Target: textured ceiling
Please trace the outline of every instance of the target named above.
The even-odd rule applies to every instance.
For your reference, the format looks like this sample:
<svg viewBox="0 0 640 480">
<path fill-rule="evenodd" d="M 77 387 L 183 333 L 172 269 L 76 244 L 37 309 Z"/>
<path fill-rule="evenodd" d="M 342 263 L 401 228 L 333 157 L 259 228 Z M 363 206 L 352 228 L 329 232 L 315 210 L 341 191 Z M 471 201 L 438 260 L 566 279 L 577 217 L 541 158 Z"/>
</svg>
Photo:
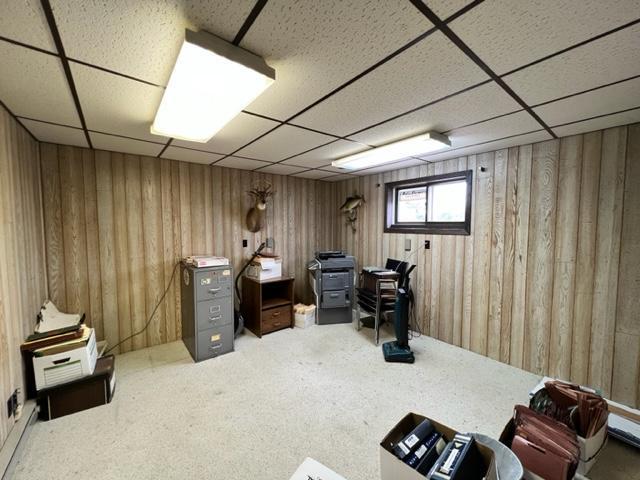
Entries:
<svg viewBox="0 0 640 480">
<path fill-rule="evenodd" d="M 0 58 L 4 70 L 0 78 L 0 100 L 38 140 L 330 181 L 349 178 L 329 164 L 336 158 L 430 130 L 447 134 L 453 143 L 450 150 L 351 173 L 360 175 L 640 121 L 640 0 L 474 0 L 333 0 L 329 1 L 253 0 L 137 0 L 52 0 L 49 19 L 39 0 L 0 1 Z M 185 28 L 207 30 L 263 57 L 276 71 L 276 82 L 206 144 L 200 144 L 151 135 L 149 130 L 183 38 Z"/>
</svg>

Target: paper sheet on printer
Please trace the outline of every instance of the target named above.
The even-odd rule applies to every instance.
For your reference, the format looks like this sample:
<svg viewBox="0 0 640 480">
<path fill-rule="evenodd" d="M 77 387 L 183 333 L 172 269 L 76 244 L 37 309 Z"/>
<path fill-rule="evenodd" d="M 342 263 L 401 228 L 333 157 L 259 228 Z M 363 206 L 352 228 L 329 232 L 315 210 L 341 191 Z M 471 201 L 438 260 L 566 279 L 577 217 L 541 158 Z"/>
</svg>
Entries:
<svg viewBox="0 0 640 480">
<path fill-rule="evenodd" d="M 81 314 L 68 314 L 60 312 L 54 304 L 48 299 L 41 308 L 39 316 L 39 321 L 35 328 L 35 333 L 45 333 L 50 331 L 73 326 L 79 324 L 81 320 Z"/>
</svg>

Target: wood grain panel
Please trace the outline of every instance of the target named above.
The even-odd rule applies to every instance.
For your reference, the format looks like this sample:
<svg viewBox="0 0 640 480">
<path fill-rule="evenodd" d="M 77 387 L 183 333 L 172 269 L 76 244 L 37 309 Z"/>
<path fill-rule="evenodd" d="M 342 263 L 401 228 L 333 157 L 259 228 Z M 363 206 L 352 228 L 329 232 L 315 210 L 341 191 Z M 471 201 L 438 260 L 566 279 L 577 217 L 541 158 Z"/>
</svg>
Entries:
<svg viewBox="0 0 640 480">
<path fill-rule="evenodd" d="M 32 333 L 39 308 L 47 297 L 45 250 L 44 244 L 45 228 L 42 216 L 42 192 L 53 194 L 45 200 L 60 204 L 60 196 L 53 192 L 53 187 L 59 180 L 59 176 L 42 178 L 38 145 L 29 135 L 4 109 L 0 107 L 0 396 L 3 400 L 3 412 L 0 416 L 0 448 L 4 443 L 14 424 L 13 417 L 7 417 L 4 402 L 17 388 L 24 392 L 22 361 L 19 351 L 19 346 L 27 335 Z M 60 252 L 60 257 L 48 267 L 53 277 L 63 278 L 64 264 L 60 215 L 49 220 L 46 227 L 52 239 L 51 249 Z M 57 298 L 66 301 L 66 290 L 62 286 L 54 291 Z M 45 166 L 49 172 L 58 170 L 57 163 L 49 162 Z M 20 394 L 19 401 L 25 398 Z"/>
<path fill-rule="evenodd" d="M 449 237 L 434 235 L 411 235 L 412 242 L 431 241 L 432 248 L 416 254 L 417 269 L 413 276 L 419 327 L 431 336 L 540 374 L 551 374 L 605 389 L 617 400 L 640 406 L 640 282 L 640 192 L 640 125 L 632 125 L 504 150 L 469 156 L 464 164 L 459 158 L 456 170 L 474 170 L 471 235 L 449 241 Z M 450 170 L 453 160 L 411 169 L 387 172 L 358 179 L 368 202 L 360 212 L 364 219 L 354 237 L 342 221 L 336 222 L 338 246 L 358 255 L 361 263 L 382 265 L 385 258 L 401 253 L 405 235 L 381 234 L 385 191 L 379 184 L 401 178 L 416 178 Z M 353 189 L 353 180 L 337 183 L 335 195 L 340 202 Z"/>
<path fill-rule="evenodd" d="M 229 257 L 236 270 L 241 267 L 261 241 L 269 235 L 275 238 L 275 252 L 281 254 L 289 274 L 296 276 L 296 300 L 308 302 L 312 300 L 305 267 L 317 249 L 333 248 L 336 216 L 328 214 L 335 204 L 335 185 L 323 182 L 179 162 L 148 157 L 42 144 L 42 166 L 50 175 L 44 193 L 60 200 L 48 203 L 44 210 L 45 221 L 51 234 L 47 236 L 47 249 L 55 256 L 47 267 L 54 290 L 87 313 L 100 312 L 101 331 L 99 336 L 114 345 L 144 328 L 165 289 L 170 288 L 144 333 L 124 342 L 117 350 L 123 352 L 178 339 L 181 335 L 180 289 L 176 283 L 169 284 L 176 262 L 185 255 L 211 254 Z M 252 201 L 246 192 L 260 179 L 274 184 L 277 193 L 268 207 L 265 230 L 254 235 L 245 228 L 245 215 Z M 248 247 L 242 247 L 242 239 L 248 240 Z M 84 278 L 84 286 L 77 283 Z"/>
</svg>

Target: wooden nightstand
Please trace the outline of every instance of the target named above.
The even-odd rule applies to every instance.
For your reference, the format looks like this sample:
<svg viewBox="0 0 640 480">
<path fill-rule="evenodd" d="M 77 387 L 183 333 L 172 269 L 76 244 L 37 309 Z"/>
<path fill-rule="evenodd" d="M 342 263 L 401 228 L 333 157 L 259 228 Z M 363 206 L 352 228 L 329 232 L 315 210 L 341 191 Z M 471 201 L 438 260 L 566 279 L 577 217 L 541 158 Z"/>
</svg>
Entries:
<svg viewBox="0 0 640 480">
<path fill-rule="evenodd" d="M 282 277 L 260 281 L 244 276 L 242 280 L 242 313 L 246 327 L 257 336 L 260 337 L 265 334 L 285 328 L 293 328 L 294 324 L 293 310 L 294 298 L 294 277 Z"/>
</svg>

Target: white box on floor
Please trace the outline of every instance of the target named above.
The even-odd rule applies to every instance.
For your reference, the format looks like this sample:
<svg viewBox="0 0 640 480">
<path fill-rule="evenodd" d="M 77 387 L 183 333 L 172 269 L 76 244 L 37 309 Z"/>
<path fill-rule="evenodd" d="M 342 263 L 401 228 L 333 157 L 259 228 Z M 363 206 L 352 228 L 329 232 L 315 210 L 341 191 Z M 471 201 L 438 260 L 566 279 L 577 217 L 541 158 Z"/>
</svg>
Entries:
<svg viewBox="0 0 640 480">
<path fill-rule="evenodd" d="M 276 278 L 280 278 L 282 275 L 282 261 L 281 257 L 258 257 L 250 264 L 246 271 L 246 275 L 251 278 L 258 280 L 266 280 Z"/>
<path fill-rule="evenodd" d="M 315 460 L 307 457 L 289 480 L 307 480 L 311 479 L 316 480 L 347 480 Z"/>
<path fill-rule="evenodd" d="M 299 328 L 307 328 L 315 324 L 316 308 L 314 305 L 304 307 L 304 313 L 299 313 L 296 311 L 296 307 L 294 307 L 295 316 L 295 326 Z"/>
<path fill-rule="evenodd" d="M 597 433 L 591 437 L 586 439 L 578 435 L 577 437 L 580 448 L 580 459 L 577 471 L 578 474 L 584 475 L 588 473 L 596 462 L 604 449 L 607 441 L 607 430 L 608 422 L 606 422 Z"/>
<path fill-rule="evenodd" d="M 89 338 L 83 346 L 70 350 L 43 356 L 34 356 L 33 360 L 33 364 L 36 387 L 39 390 L 75 380 L 84 376 L 91 375 L 94 371 L 97 359 L 97 347 L 94 329 L 90 329 Z M 55 345 L 46 348 L 56 347 Z"/>
</svg>

